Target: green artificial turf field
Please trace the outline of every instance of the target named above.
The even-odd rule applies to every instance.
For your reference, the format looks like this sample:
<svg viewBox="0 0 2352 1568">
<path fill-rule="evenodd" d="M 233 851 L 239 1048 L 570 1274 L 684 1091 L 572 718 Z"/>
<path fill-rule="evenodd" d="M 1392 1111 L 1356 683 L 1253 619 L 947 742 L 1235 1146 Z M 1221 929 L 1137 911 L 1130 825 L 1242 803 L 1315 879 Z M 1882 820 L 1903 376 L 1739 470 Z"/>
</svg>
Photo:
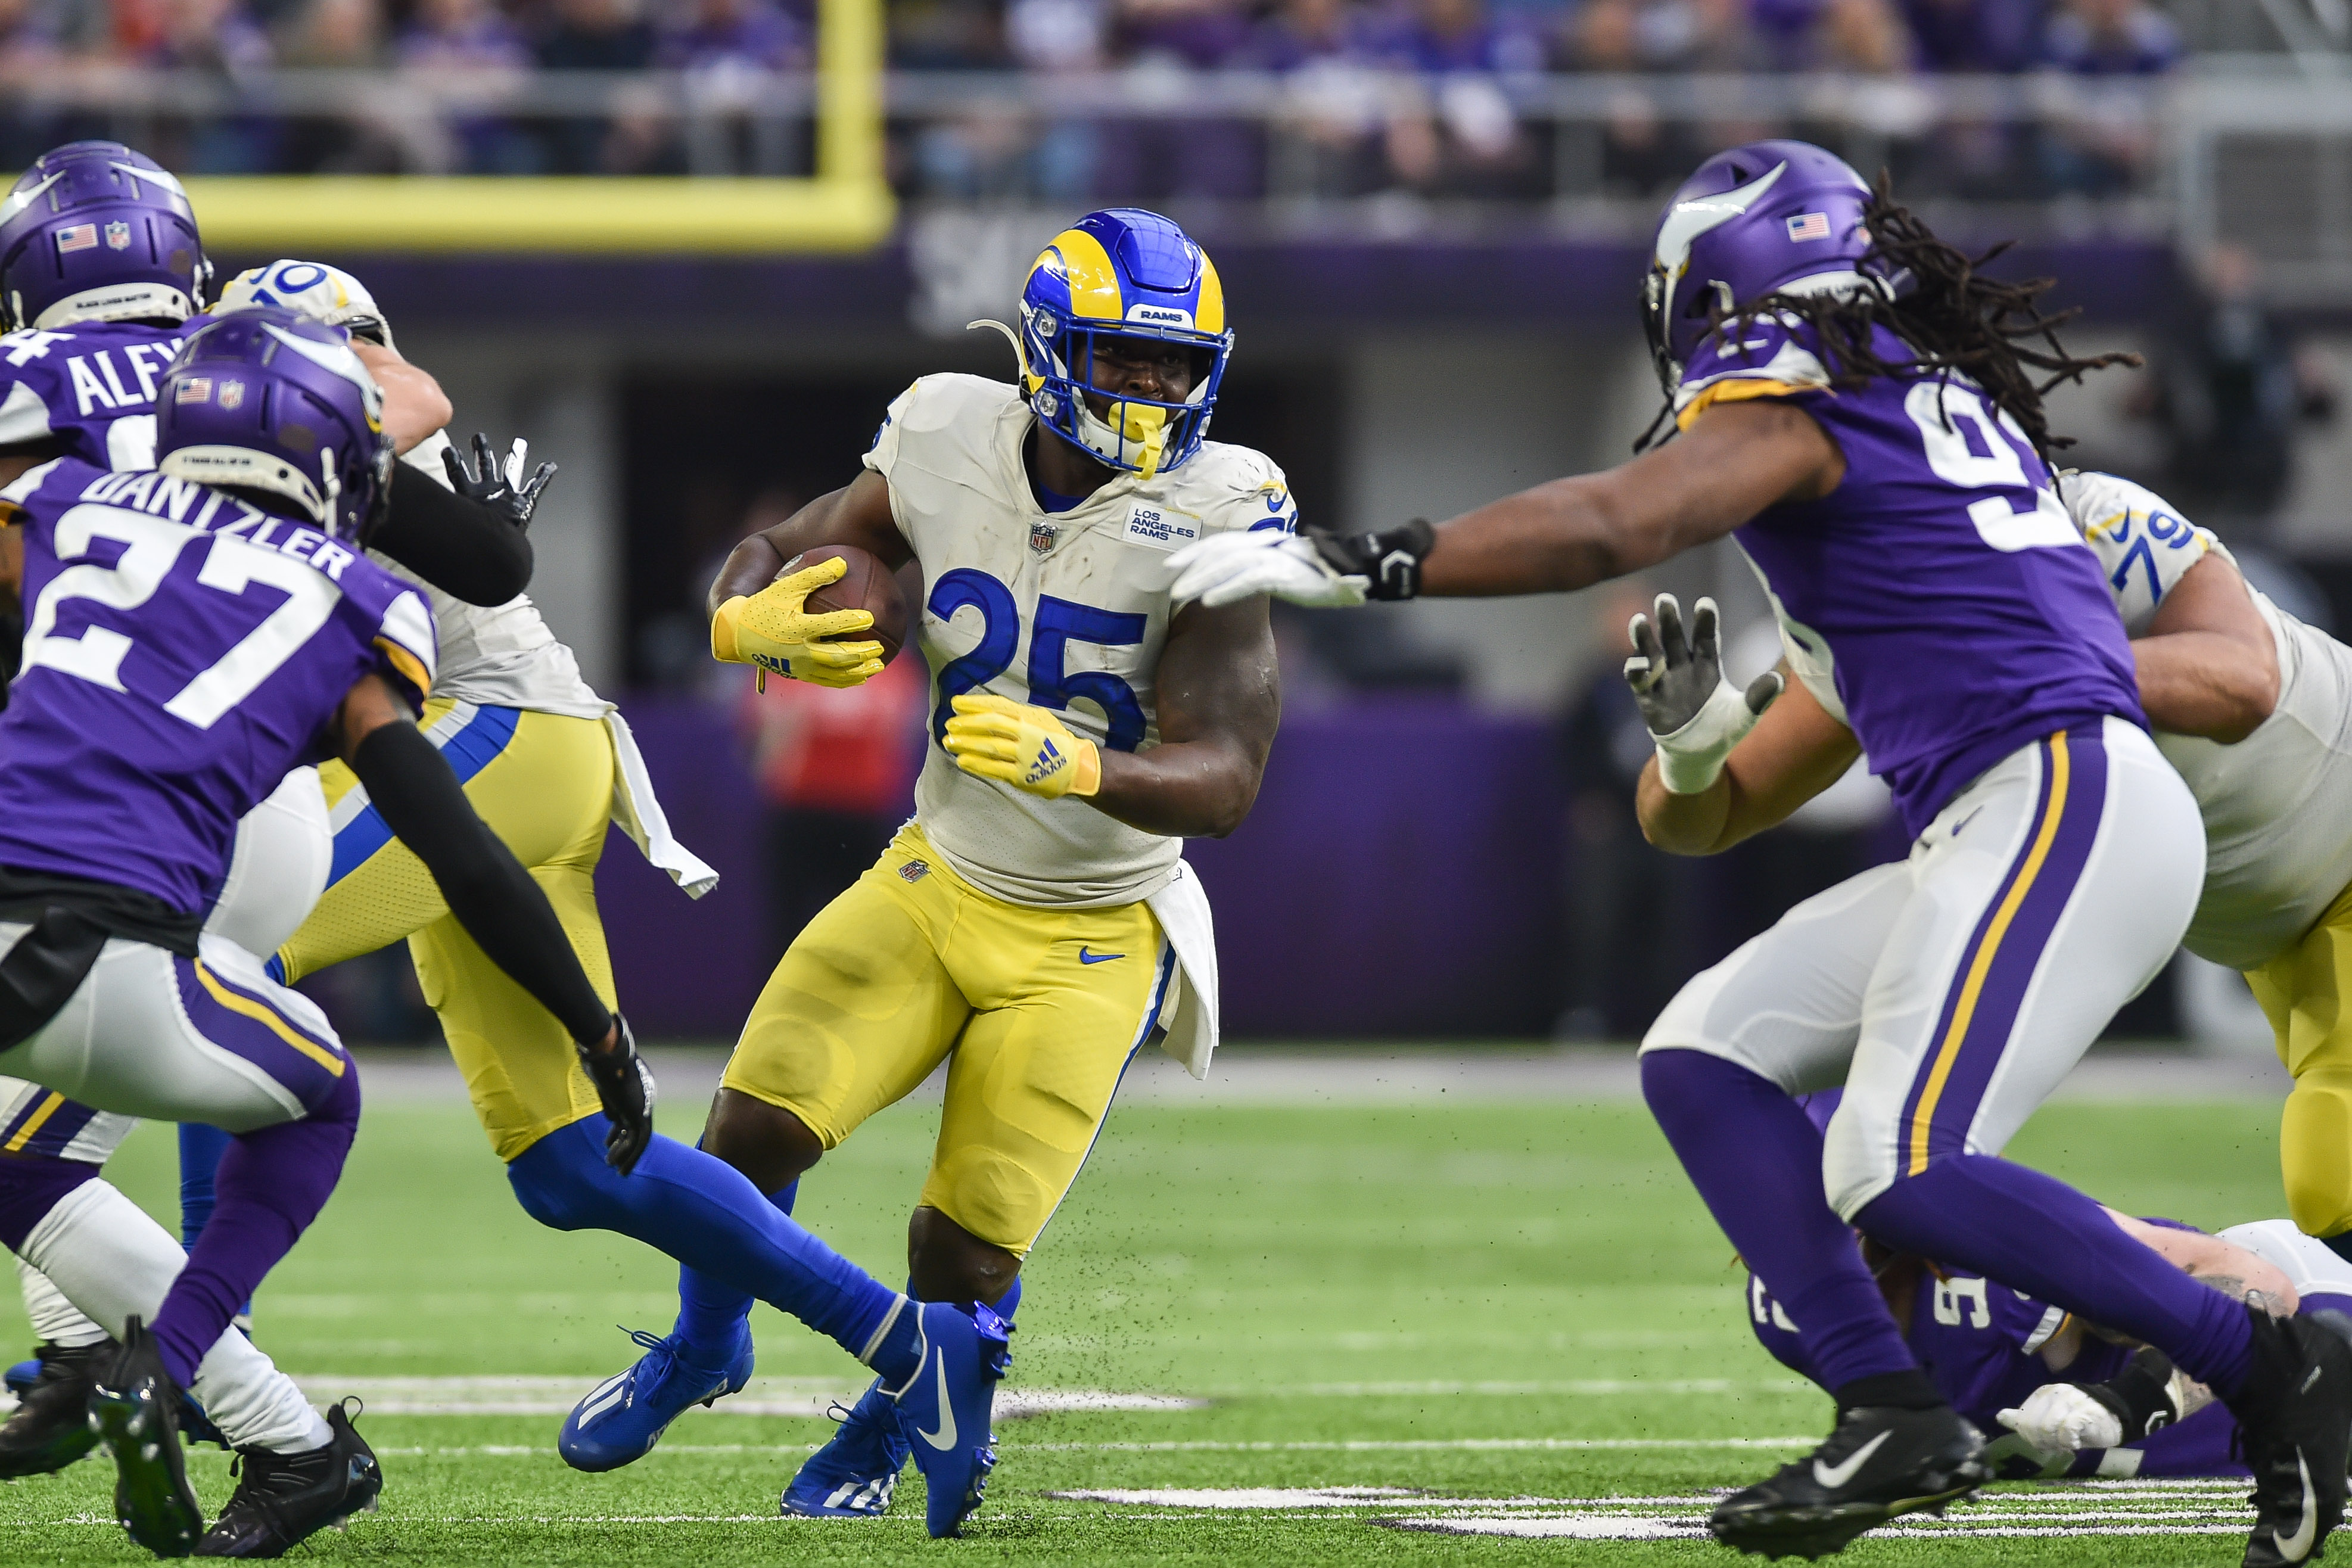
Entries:
<svg viewBox="0 0 2352 1568">
<path fill-rule="evenodd" d="M 680 1421 L 654 1457 L 605 1477 L 571 1473 L 552 1451 L 562 1408 L 635 1353 L 614 1324 L 667 1329 L 674 1271 L 635 1243 L 542 1230 L 522 1215 L 463 1106 L 390 1102 L 371 1108 L 339 1196 L 258 1300 L 260 1340 L 319 1398 L 356 1390 L 388 1479 L 382 1511 L 298 1550 L 297 1557 L 408 1563 L 1731 1563 L 1721 1548 L 1686 1536 L 1714 1489 L 1753 1479 L 1822 1430 L 1828 1410 L 1753 1344 L 1728 1253 L 1637 1103 L 1447 1103 L 1404 1108 L 1124 1107 L 1032 1264 L 1006 1398 L 1069 1390 L 1202 1402 L 1154 1409 L 1067 1409 L 998 1421 L 1003 1463 L 965 1541 L 928 1542 L 912 1470 L 887 1522 L 780 1521 L 779 1485 L 825 1432 L 821 1401 L 863 1383 L 846 1355 L 762 1307 L 760 1375 L 744 1396 Z M 1909 1537 L 1861 1542 L 1845 1560 L 1874 1563 L 2235 1563 L 2243 1542 L 2242 1487 L 2106 1484 L 1998 1491 Z M 2277 1212 L 2273 1104 L 2065 1105 L 2044 1111 L 2013 1151 L 2126 1207 L 2214 1226 Z M 800 1215 L 867 1266 L 894 1278 L 936 1110 L 910 1104 L 877 1120 L 804 1183 Z M 142 1561 L 110 1519 L 111 1468 L 100 1455 L 58 1476 L 0 1488 L 0 1563 Z M 174 1214 L 170 1131 L 144 1128 L 115 1162 L 117 1180 L 161 1215 Z M 230 1490 L 226 1455 L 200 1449 L 191 1471 L 209 1509 Z M 0 1310 L 0 1346 L 30 1343 L 11 1289 Z M 701 1107 L 671 1103 L 664 1130 L 691 1137 Z M 1654 1540 L 1513 1535 L 1566 1529 Z"/>
</svg>

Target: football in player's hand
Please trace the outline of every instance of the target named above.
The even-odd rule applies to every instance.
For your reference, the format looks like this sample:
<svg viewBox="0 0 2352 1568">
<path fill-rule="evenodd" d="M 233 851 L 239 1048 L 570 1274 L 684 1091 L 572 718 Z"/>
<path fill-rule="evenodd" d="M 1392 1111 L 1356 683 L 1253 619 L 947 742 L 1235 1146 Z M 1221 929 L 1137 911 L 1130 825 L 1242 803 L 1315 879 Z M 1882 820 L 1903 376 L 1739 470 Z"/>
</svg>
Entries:
<svg viewBox="0 0 2352 1568">
<path fill-rule="evenodd" d="M 777 574 L 779 578 L 837 557 L 846 562 L 846 570 L 837 581 L 815 589 L 803 603 L 810 614 L 862 608 L 874 616 L 872 628 L 827 640 L 846 641 L 875 640 L 882 645 L 881 658 L 886 664 L 897 655 L 905 637 L 908 615 L 906 602 L 892 571 L 874 554 L 855 545 L 826 545 L 807 550 L 787 563 Z"/>
</svg>

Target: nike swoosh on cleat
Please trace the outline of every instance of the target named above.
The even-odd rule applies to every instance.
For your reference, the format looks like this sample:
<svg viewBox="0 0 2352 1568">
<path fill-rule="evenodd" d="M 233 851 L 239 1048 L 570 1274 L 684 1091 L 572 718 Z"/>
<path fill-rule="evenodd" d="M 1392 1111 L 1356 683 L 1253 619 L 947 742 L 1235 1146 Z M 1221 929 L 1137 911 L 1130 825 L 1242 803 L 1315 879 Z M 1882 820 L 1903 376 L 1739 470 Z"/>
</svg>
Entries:
<svg viewBox="0 0 2352 1568">
<path fill-rule="evenodd" d="M 1817 1458 L 1813 1463 L 1813 1478 L 1817 1484 L 1827 1489 L 1835 1489 L 1848 1483 L 1893 1434 L 1891 1430 L 1882 1432 L 1836 1467 L 1829 1467 Z"/>
<path fill-rule="evenodd" d="M 1128 955 L 1123 953 L 1092 954 L 1083 944 L 1079 957 L 1081 964 L 1092 964 L 1123 958 Z"/>
<path fill-rule="evenodd" d="M 2310 1553 L 2316 1539 L 2316 1501 L 2306 1461 L 2298 1448 L 2298 1467 L 2303 1500 L 2301 1522 L 2293 1534 L 2282 1535 L 2273 1528 L 2275 1547 L 2283 1561 L 2292 1563 L 2303 1562 Z"/>
<path fill-rule="evenodd" d="M 942 1415 L 941 1429 L 936 1434 L 916 1427 L 918 1436 L 936 1449 L 946 1451 L 956 1446 L 957 1426 L 945 1373 L 943 1351 L 938 1352 L 937 1372 L 939 1400 Z"/>
</svg>

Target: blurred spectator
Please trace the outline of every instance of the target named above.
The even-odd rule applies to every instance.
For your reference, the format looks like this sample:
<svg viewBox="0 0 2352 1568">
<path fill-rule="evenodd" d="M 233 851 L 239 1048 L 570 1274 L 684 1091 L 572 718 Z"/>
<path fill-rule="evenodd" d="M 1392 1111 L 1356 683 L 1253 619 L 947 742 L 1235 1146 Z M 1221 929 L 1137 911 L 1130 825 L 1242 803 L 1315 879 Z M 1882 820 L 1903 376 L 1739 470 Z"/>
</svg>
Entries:
<svg viewBox="0 0 2352 1568">
<path fill-rule="evenodd" d="M 961 115 L 927 122 L 918 133 L 916 154 L 922 186 L 931 194 L 967 200 L 1019 197 L 1059 205 L 1085 202 L 1093 189 L 1099 147 L 1097 125 L 1091 120 L 1040 121 L 1015 105 L 984 103 Z M 1111 17 L 1098 0 L 1012 0 L 1004 14 L 1004 42 L 1015 64 L 1034 76 L 1051 78 L 1092 74 L 1106 65 Z"/>
<path fill-rule="evenodd" d="M 1145 119 L 1119 125 L 1106 147 L 1103 165 L 1097 170 L 1096 186 L 1128 193 L 1126 199 L 1158 202 L 1192 198 L 1244 199 L 1260 194 L 1263 164 L 1261 126 L 1252 118 L 1218 119 L 1188 116 L 1181 119 Z M 1146 91 L 1161 98 L 1186 95 L 1195 76 L 1233 65 L 1245 53 L 1253 30 L 1245 0 L 1120 0 L 1117 45 L 1135 79 L 1152 84 Z"/>
<path fill-rule="evenodd" d="M 1415 0 L 1411 13 L 1388 43 L 1386 51 L 1397 68 L 1418 76 L 1427 96 L 1419 112 L 1396 114 L 1390 122 L 1386 148 L 1392 171 L 1402 184 L 1426 194 L 1497 196 L 1511 194 L 1531 165 L 1530 150 L 1501 81 L 1506 76 L 1539 71 L 1543 63 L 1541 46 L 1526 33 L 1496 25 L 1482 0 Z"/>
<path fill-rule="evenodd" d="M 1950 73 L 2011 73 L 2023 70 L 2040 61 L 2044 5 L 2038 0 L 1903 0 L 1903 16 L 1916 44 L 1919 64 L 1928 70 Z"/>
<path fill-rule="evenodd" d="M 1561 63 L 1570 69 L 1616 75 L 1694 71 L 1722 73 L 1755 68 L 1761 64 L 1760 46 L 1741 0 L 1591 0 L 1575 17 Z M 1614 89 L 1588 172 L 1562 169 L 1559 178 L 1578 195 L 1595 184 L 1611 194 L 1648 195 L 1678 183 L 1704 155 L 1703 142 L 1727 146 L 1750 138 L 1720 130 L 1702 138 L 1696 126 L 1664 119 L 1648 89 L 1630 79 Z"/>
<path fill-rule="evenodd" d="M 55 19 L 33 0 L 0 0 L 0 166 L 20 170 L 61 137 L 52 134 L 59 117 L 27 102 L 25 92 L 44 75 L 56 68 L 63 53 Z"/>
<path fill-rule="evenodd" d="M 285 122 L 277 166 L 290 173 L 383 174 L 429 163 L 436 138 L 420 129 L 387 93 L 362 89 L 347 115 L 293 117 Z M 280 64 L 296 68 L 362 70 L 384 63 L 386 26 L 377 0 L 310 0 L 280 25 L 278 52 Z"/>
<path fill-rule="evenodd" d="M 1242 68 L 1286 76 L 1283 95 L 1288 107 L 1270 152 L 1269 186 L 1278 195 L 1339 197 L 1362 195 L 1384 184 L 1383 160 L 1379 140 L 1391 94 L 1386 78 L 1370 57 L 1361 16 L 1347 0 L 1287 0 L 1260 26 L 1235 60 Z"/>
<path fill-rule="evenodd" d="M 803 172 L 800 118 L 760 110 L 770 101 L 777 77 L 809 68 L 812 37 L 807 23 L 768 0 L 688 0 L 688 7 L 658 33 L 655 58 L 656 66 L 685 73 L 689 115 L 686 128 L 686 164 L 695 173 L 739 173 L 776 175 Z"/>
<path fill-rule="evenodd" d="M 2045 181 L 2052 191 L 2101 196 L 2124 194 L 2141 183 L 2160 151 L 2156 104 L 2140 83 L 2168 72 L 2179 61 L 2179 37 L 2168 20 L 2139 0 L 2066 0 L 2050 22 L 2044 39 L 2045 59 L 2052 68 L 2071 77 L 2063 116 L 2049 127 L 2042 140 Z"/>
<path fill-rule="evenodd" d="M 149 38 L 134 62 L 153 68 L 197 72 L 235 82 L 269 68 L 275 61 L 271 43 L 241 0 L 165 0 L 159 12 L 141 19 Z M 175 117 L 157 120 L 146 135 L 147 151 L 167 167 L 189 174 L 240 174 L 264 173 L 271 168 L 280 122 L 272 117 L 227 114 L 184 121 Z"/>
<path fill-rule="evenodd" d="M 2141 407 L 2163 430 L 2170 466 L 2164 481 L 2166 495 L 2200 521 L 2215 527 L 2234 542 L 2254 543 L 2284 498 L 2293 475 L 2294 445 L 2302 426 L 2332 418 L 2336 391 L 2321 360 L 2299 348 L 2290 330 L 2261 297 L 2258 261 L 2242 247 L 2224 244 L 2208 257 L 2200 285 L 2189 291 L 2161 332 Z"/>
<path fill-rule="evenodd" d="M 550 121 L 545 130 L 548 171 L 558 174 L 667 173 L 671 169 L 657 167 L 667 151 L 669 123 L 658 97 L 625 89 L 616 94 L 615 113 L 609 117 L 580 116 Z M 654 63 L 656 31 L 628 0 L 554 0 L 551 25 L 540 38 L 536 52 L 540 67 L 550 71 L 640 72 Z"/>
<path fill-rule="evenodd" d="M 2059 69 L 2087 76 L 2158 76 L 2172 69 L 2180 58 L 2180 39 L 2173 25 L 2162 13 L 2139 0 L 2064 0 L 2048 25 L 2044 39 L 2045 59 Z"/>
<path fill-rule="evenodd" d="M 746 671 L 730 671 L 741 680 L 739 724 L 751 752 L 751 767 L 767 808 L 764 844 L 772 954 L 778 957 L 813 917 L 875 862 L 910 808 L 912 780 L 921 759 L 928 685 L 920 655 L 906 649 L 877 676 L 856 687 L 837 690 L 788 679 L 769 679 L 762 693 Z"/>
<path fill-rule="evenodd" d="M 394 55 L 403 71 L 421 79 L 446 103 L 488 107 L 532 63 L 531 54 L 516 29 L 485 0 L 419 0 L 408 24 L 395 38 Z M 477 174 L 526 174 L 538 172 L 541 153 L 535 140 L 504 121 L 485 113 L 462 111 L 434 126 L 440 136 L 425 166 L 436 172 Z"/>
<path fill-rule="evenodd" d="M 1001 7 L 988 0 L 899 0 L 889 7 L 889 63 L 899 69 L 933 71 L 1001 68 L 1006 62 Z"/>
</svg>

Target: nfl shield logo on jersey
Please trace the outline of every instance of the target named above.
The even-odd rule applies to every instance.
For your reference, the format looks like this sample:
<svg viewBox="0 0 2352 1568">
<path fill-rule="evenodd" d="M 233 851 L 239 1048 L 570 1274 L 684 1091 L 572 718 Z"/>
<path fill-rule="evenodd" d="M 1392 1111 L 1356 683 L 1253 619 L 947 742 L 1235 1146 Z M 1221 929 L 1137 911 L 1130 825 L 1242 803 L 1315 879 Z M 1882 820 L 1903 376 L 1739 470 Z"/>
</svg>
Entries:
<svg viewBox="0 0 2352 1568">
<path fill-rule="evenodd" d="M 126 250 L 131 245 L 131 228 L 127 221 L 117 220 L 109 222 L 105 226 L 104 232 L 105 243 L 110 249 Z"/>
<path fill-rule="evenodd" d="M 1030 532 L 1029 545 L 1033 552 L 1041 557 L 1049 552 L 1055 543 L 1059 531 L 1057 525 L 1040 521 L 1033 523 Z"/>
</svg>

